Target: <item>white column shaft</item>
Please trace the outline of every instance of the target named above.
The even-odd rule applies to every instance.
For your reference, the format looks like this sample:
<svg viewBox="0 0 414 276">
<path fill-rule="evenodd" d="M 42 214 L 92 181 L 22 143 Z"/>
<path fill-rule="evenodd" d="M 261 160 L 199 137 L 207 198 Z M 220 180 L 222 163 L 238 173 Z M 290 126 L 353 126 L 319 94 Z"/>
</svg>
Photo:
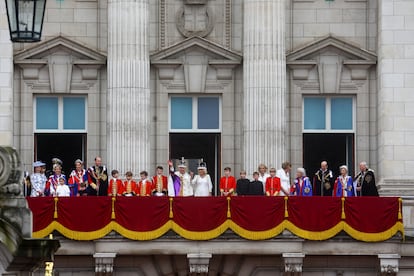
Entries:
<svg viewBox="0 0 414 276">
<path fill-rule="evenodd" d="M 256 169 L 259 163 L 264 163 L 270 166 L 280 166 L 286 156 L 285 152 L 286 118 L 285 114 L 286 110 L 285 96 L 286 78 L 285 43 L 285 0 L 244 0 L 244 93 L 243 158 L 245 168 L 250 175 Z"/>
<path fill-rule="evenodd" d="M 149 5 L 148 0 L 109 0 L 108 5 L 108 101 L 107 105 L 108 137 L 108 167 L 118 169 L 122 173 L 128 170 L 138 173 L 142 170 L 148 170 L 150 162 L 149 132 L 150 114 L 149 66 L 148 27 L 148 13 Z"/>
</svg>

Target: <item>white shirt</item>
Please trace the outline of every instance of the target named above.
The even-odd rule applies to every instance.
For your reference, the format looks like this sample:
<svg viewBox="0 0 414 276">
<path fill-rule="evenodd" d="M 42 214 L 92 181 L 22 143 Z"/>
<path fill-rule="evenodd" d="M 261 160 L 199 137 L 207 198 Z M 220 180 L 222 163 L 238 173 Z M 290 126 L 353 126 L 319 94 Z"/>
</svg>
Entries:
<svg viewBox="0 0 414 276">
<path fill-rule="evenodd" d="M 289 192 L 290 190 L 290 177 L 289 173 L 286 173 L 284 169 L 280 169 L 276 171 L 276 176 L 280 178 L 281 185 L 283 188 L 284 189 Z M 282 189 L 279 194 L 281 196 L 286 196 Z M 287 197 L 289 195 L 288 193 Z"/>
<path fill-rule="evenodd" d="M 203 177 L 196 175 L 192 181 L 192 184 L 194 188 L 194 196 L 210 196 L 210 194 L 212 191 L 212 184 L 210 176 L 208 174 Z"/>
<path fill-rule="evenodd" d="M 266 173 L 265 172 L 262 176 L 259 172 L 259 178 L 257 179 L 263 183 L 263 191 L 267 190 L 266 189 L 266 182 L 267 178 L 271 177 L 270 176 L 270 174 Z"/>
<path fill-rule="evenodd" d="M 61 197 L 69 197 L 70 195 L 70 190 L 68 186 L 66 185 L 61 185 L 59 184 L 56 189 L 56 196 Z"/>
</svg>

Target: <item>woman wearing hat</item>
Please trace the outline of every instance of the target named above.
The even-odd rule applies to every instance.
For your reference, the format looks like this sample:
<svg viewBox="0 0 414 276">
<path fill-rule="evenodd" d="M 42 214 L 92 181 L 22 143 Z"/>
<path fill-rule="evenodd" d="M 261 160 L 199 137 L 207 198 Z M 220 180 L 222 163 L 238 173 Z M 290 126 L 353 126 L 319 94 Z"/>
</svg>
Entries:
<svg viewBox="0 0 414 276">
<path fill-rule="evenodd" d="M 202 162 L 199 166 L 198 169 L 198 175 L 197 175 L 193 178 L 191 183 L 192 183 L 194 191 L 194 196 L 211 196 L 212 194 L 212 184 L 211 179 L 209 175 L 207 172 L 206 164 Z"/>
<path fill-rule="evenodd" d="M 340 175 L 336 180 L 334 186 L 334 192 L 333 196 L 344 197 L 354 196 L 355 195 L 353 183 L 353 179 L 348 174 L 348 168 L 346 165 L 342 165 L 341 167 L 340 165 Z"/>
<path fill-rule="evenodd" d="M 44 195 L 45 193 L 45 196 L 55 196 L 56 194 L 56 189 L 59 184 L 59 178 L 63 178 L 65 181 L 66 184 L 66 177 L 62 172 L 62 167 L 61 165 L 56 163 L 56 164 L 53 165 L 53 173 L 49 178 L 46 184 Z"/>
<path fill-rule="evenodd" d="M 309 179 L 306 175 L 306 170 L 303 168 L 298 168 L 296 172 L 296 179 L 294 180 L 294 184 L 291 188 L 291 195 L 302 196 L 312 196 L 312 186 Z"/>
<path fill-rule="evenodd" d="M 30 177 L 31 187 L 32 187 L 31 191 L 31 195 L 32 197 L 36 197 L 43 196 L 44 194 L 45 185 L 47 180 L 45 175 L 41 173 L 42 167 L 46 164 L 40 161 L 33 162 L 34 172 Z"/>
</svg>

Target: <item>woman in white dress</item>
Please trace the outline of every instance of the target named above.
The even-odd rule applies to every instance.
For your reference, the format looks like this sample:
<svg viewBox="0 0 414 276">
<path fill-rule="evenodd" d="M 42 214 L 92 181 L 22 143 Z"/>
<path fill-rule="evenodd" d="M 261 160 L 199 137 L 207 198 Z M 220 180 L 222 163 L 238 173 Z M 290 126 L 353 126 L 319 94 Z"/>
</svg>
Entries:
<svg viewBox="0 0 414 276">
<path fill-rule="evenodd" d="M 212 182 L 210 177 L 207 173 L 207 169 L 205 164 L 203 162 L 198 168 L 198 175 L 195 176 L 192 180 L 191 184 L 193 185 L 194 195 L 195 196 L 211 196 L 212 194 Z"/>
<path fill-rule="evenodd" d="M 291 170 L 291 163 L 286 161 L 282 163 L 282 168 L 280 169 L 276 172 L 276 176 L 280 178 L 281 182 L 281 190 L 279 194 L 281 196 L 289 196 L 290 192 L 290 186 L 291 188 L 290 179 L 290 174 L 289 174 Z"/>
</svg>

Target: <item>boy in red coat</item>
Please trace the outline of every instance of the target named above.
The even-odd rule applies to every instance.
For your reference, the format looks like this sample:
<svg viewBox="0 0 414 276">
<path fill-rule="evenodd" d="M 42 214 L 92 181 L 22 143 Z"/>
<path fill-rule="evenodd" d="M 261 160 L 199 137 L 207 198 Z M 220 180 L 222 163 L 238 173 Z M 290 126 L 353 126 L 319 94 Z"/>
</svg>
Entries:
<svg viewBox="0 0 414 276">
<path fill-rule="evenodd" d="M 280 180 L 281 179 L 276 176 L 276 170 L 275 168 L 271 168 L 270 171 L 270 177 L 266 178 L 265 192 L 267 196 L 278 196 L 280 192 L 281 188 L 281 184 Z"/>
<path fill-rule="evenodd" d="M 220 191 L 222 196 L 231 196 L 235 192 L 236 186 L 236 180 L 234 176 L 231 176 L 231 169 L 230 167 L 226 167 L 225 169 L 224 167 L 224 175 L 220 180 Z"/>
<path fill-rule="evenodd" d="M 137 194 L 140 196 L 150 196 L 151 194 L 152 182 L 149 178 L 148 180 L 148 173 L 147 171 L 144 171 L 140 172 L 141 179 L 138 185 L 138 189 Z"/>
<path fill-rule="evenodd" d="M 111 174 L 113 178 L 110 180 L 108 190 L 108 196 L 119 196 L 123 194 L 124 190 L 124 186 L 122 182 L 119 178 L 119 174 L 118 170 L 112 170 Z"/>
<path fill-rule="evenodd" d="M 163 168 L 162 166 L 158 166 L 156 171 L 157 173 L 152 179 L 152 188 L 151 186 L 152 194 L 155 196 L 166 196 L 168 191 L 168 180 L 167 176 L 163 175 Z"/>
</svg>

